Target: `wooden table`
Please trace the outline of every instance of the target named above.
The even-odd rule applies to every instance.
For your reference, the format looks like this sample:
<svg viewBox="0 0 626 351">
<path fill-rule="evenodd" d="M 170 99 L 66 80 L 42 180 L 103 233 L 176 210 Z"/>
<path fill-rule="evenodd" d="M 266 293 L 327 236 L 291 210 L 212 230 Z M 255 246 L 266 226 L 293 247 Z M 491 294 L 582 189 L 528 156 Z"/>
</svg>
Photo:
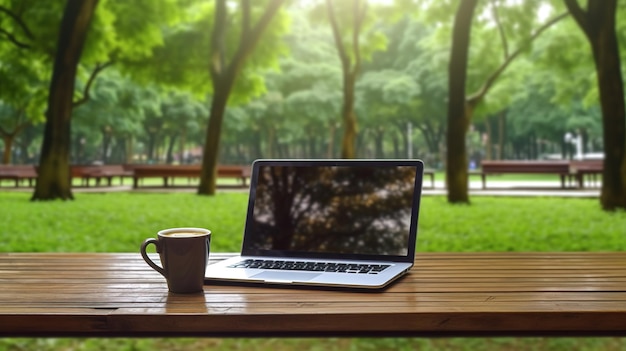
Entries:
<svg viewBox="0 0 626 351">
<path fill-rule="evenodd" d="M 414 336 L 595 335 L 626 335 L 626 253 L 420 253 L 410 274 L 383 292 L 352 292 L 206 285 L 203 294 L 189 295 L 168 294 L 163 277 L 147 266 L 138 253 L 87 254 L 23 253 L 0 253 L 0 336 L 216 336 L 223 337 L 246 336 Z M 227 255 L 215 254 L 211 259 L 221 259 Z"/>
</svg>

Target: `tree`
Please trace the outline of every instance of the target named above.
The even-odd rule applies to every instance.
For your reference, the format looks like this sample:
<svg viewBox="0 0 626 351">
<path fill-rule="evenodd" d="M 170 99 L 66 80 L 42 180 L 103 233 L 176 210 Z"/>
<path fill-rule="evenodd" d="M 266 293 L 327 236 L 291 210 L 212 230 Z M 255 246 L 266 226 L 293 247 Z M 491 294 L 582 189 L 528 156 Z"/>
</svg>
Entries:
<svg viewBox="0 0 626 351">
<path fill-rule="evenodd" d="M 69 172 L 70 124 L 73 105 L 74 88 L 77 69 L 89 26 L 99 0 L 68 0 L 61 23 L 50 89 L 46 114 L 46 121 L 37 181 L 32 200 L 73 199 L 70 183 L 72 178 Z"/>
<path fill-rule="evenodd" d="M 402 136 L 406 135 L 407 123 L 415 120 L 411 117 L 419 113 L 418 105 L 419 105 L 418 97 L 420 93 L 420 85 L 411 76 L 399 71 L 387 69 L 387 70 L 365 72 L 358 85 L 357 92 L 359 99 L 359 106 L 365 128 L 371 133 L 374 144 L 374 158 L 384 158 L 383 141 L 386 134 L 392 134 L 395 146 L 395 157 L 406 157 L 407 151 L 402 156 L 398 154 L 400 148 L 397 136 L 398 132 Z M 407 145 L 406 139 L 402 145 Z"/>
<path fill-rule="evenodd" d="M 20 2 L 12 1 L 0 1 L 0 102 L 4 107 L 0 113 L 0 135 L 4 142 L 4 151 L 2 163 L 10 163 L 13 149 L 21 133 L 29 126 L 38 124 L 44 121 L 45 93 L 49 80 L 51 71 L 48 65 L 49 56 L 47 52 L 49 44 L 46 40 L 51 38 L 41 29 L 45 26 L 48 33 L 57 33 L 48 29 L 50 25 L 59 25 L 51 20 L 53 12 L 56 18 L 61 11 L 60 1 L 51 1 L 45 4 L 40 4 L 34 1 L 25 0 Z"/>
<path fill-rule="evenodd" d="M 11 161 L 12 149 L 14 141 L 19 133 L 31 124 L 26 115 L 26 107 L 21 107 L 16 109 L 0 102 L 0 128 L 0 138 L 4 144 L 4 150 L 0 164 L 9 164 Z M 10 124 L 10 127 L 5 127 Z"/>
<path fill-rule="evenodd" d="M 480 87 L 471 94 L 465 95 L 467 71 L 467 66 L 468 52 L 470 39 L 469 34 L 471 28 L 474 9 L 476 8 L 477 1 L 461 1 L 455 18 L 449 75 L 448 125 L 447 144 L 446 180 L 448 189 L 448 201 L 452 203 L 469 203 L 467 152 L 465 144 L 466 134 L 471 122 L 474 111 L 494 85 L 497 80 L 516 58 L 522 54 L 534 40 L 548 28 L 567 16 L 567 13 L 560 14 L 550 19 L 536 29 L 527 38 L 521 38 L 519 45 L 515 50 L 510 51 L 507 34 L 499 18 L 500 14 L 497 4 L 493 6 L 493 16 L 501 39 L 503 52 L 503 59 L 497 67 L 481 81 Z"/>
<path fill-rule="evenodd" d="M 72 124 L 72 136 L 74 140 L 71 156 L 74 163 L 82 163 L 95 160 L 99 160 L 105 163 L 115 162 L 122 163 L 128 163 L 132 161 L 130 157 L 132 153 L 132 141 L 141 134 L 143 121 L 148 112 L 160 108 L 161 99 L 157 92 L 152 89 L 140 87 L 128 78 L 121 75 L 117 69 L 113 68 L 100 76 L 91 91 L 91 97 L 87 102 L 74 109 Z M 96 144 L 100 147 L 96 150 Z"/>
<path fill-rule="evenodd" d="M 277 151 L 285 157 L 303 157 L 321 157 L 332 158 L 338 155 L 335 139 L 340 122 L 338 118 L 342 99 L 341 88 L 341 70 L 334 43 L 329 40 L 329 27 L 322 28 L 310 25 L 311 20 L 300 11 L 290 11 L 291 18 L 298 23 L 285 38 L 290 48 L 291 57 L 280 58 L 280 72 L 269 72 L 267 80 L 269 89 L 277 90 L 284 98 L 284 117 L 281 121 L 282 131 L 279 135 Z M 288 149 L 283 145 L 300 144 L 307 150 L 299 154 L 292 148 Z"/>
<path fill-rule="evenodd" d="M 600 200 L 602 208 L 606 210 L 614 210 L 618 208 L 626 209 L 626 114 L 620 58 L 616 29 L 617 0 L 589 0 L 585 11 L 576 0 L 565 0 L 565 4 L 576 21 L 589 40 L 595 64 L 602 112 L 604 149 L 604 158 L 603 179 Z"/>
<path fill-rule="evenodd" d="M 421 150 L 417 148 L 417 157 L 424 158 L 428 163 L 437 164 L 438 151 L 445 136 L 445 107 L 443 103 L 447 97 L 447 77 L 444 69 L 448 59 L 447 54 L 449 43 L 443 48 L 441 41 L 435 40 L 436 31 L 432 29 L 439 26 L 425 23 L 423 19 L 413 19 L 403 7 L 403 15 L 401 20 L 392 24 L 381 23 L 385 36 L 389 39 L 386 51 L 379 51 L 372 56 L 372 60 L 363 64 L 363 73 L 357 85 L 357 110 L 365 133 L 374 133 L 378 151 L 373 154 L 383 156 L 381 148 L 383 134 L 387 140 L 391 136 L 394 157 L 405 157 L 413 155 L 407 148 L 416 149 L 413 145 L 427 146 Z M 420 131 L 409 141 L 409 135 L 414 128 Z M 412 139 L 417 141 L 414 145 Z"/>
<path fill-rule="evenodd" d="M 256 23 L 252 23 L 252 15 L 258 11 L 254 11 L 250 0 L 242 0 L 239 7 L 241 14 L 241 25 L 238 42 L 234 48 L 228 41 L 228 31 L 230 22 L 229 7 L 226 0 L 217 0 L 214 15 L 214 21 L 211 33 L 210 60 L 209 69 L 212 81 L 213 91 L 209 120 L 207 128 L 203 156 L 201 178 L 197 193 L 201 195 L 214 195 L 216 190 L 217 172 L 221 132 L 226 106 L 233 86 L 246 61 L 254 50 L 264 32 L 285 0 L 270 0 L 262 11 Z"/>
<path fill-rule="evenodd" d="M 324 28 L 311 26 L 310 21 L 302 7 L 291 6 L 286 8 L 292 21 L 298 23 L 282 39 L 290 49 L 290 55 L 279 57 L 279 70 L 263 69 L 263 78 L 267 89 L 266 93 L 245 104 L 230 105 L 224 122 L 223 155 L 231 162 L 248 162 L 259 157 L 323 157 L 331 158 L 338 154 L 334 146 L 335 132 L 339 125 L 338 120 L 341 97 L 341 73 L 334 44 L 328 40 L 329 31 Z M 298 146 L 307 150 L 300 151 Z"/>
<path fill-rule="evenodd" d="M 97 10 L 92 15 L 92 23 L 89 27 L 88 40 L 84 41 L 80 62 L 77 66 L 75 75 L 77 92 L 67 92 L 76 99 L 72 102 L 75 107 L 84 103 L 90 99 L 90 89 L 99 73 L 114 63 L 127 67 L 129 60 L 143 60 L 151 54 L 151 48 L 162 43 L 162 29 L 172 22 L 182 10 L 180 4 L 186 4 L 189 0 L 163 0 L 156 2 L 149 0 L 137 0 L 132 2 L 108 1 L 100 3 Z M 27 84 L 42 91 L 51 86 L 50 79 L 55 58 L 59 53 L 59 48 L 55 46 L 60 41 L 59 20 L 66 0 L 45 1 L 28 0 L 16 1 L 0 0 L 0 66 L 4 68 L 22 63 L 35 74 L 36 79 Z M 16 86 L 25 81 L 20 74 L 14 74 L 7 79 L 12 86 Z M 10 105 L 16 107 L 20 102 L 1 93 L 0 98 Z M 69 163 L 67 169 L 59 169 L 60 174 L 53 176 L 57 178 L 65 178 L 69 171 Z M 44 113 L 27 113 L 29 123 Z M 27 108 L 33 112 L 35 108 L 31 102 Z M 57 186 L 50 182 L 41 182 L 53 186 Z M 3 81 L 2 87 L 8 86 Z M 49 190 L 49 194 L 56 190 Z"/>
<path fill-rule="evenodd" d="M 339 57 L 341 62 L 343 76 L 343 103 L 341 113 L 343 122 L 343 133 L 341 153 L 342 158 L 356 158 L 355 142 L 357 133 L 357 118 L 354 110 L 356 77 L 359 73 L 361 64 L 361 56 L 359 39 L 367 10 L 367 2 L 359 0 L 351 0 L 352 9 L 344 12 L 352 15 L 349 16 L 352 27 L 348 29 L 343 30 L 351 34 L 352 40 L 347 44 L 338 22 L 335 7 L 332 0 L 326 0 L 327 11 Z M 341 3 L 349 3 L 346 1 Z"/>
<path fill-rule="evenodd" d="M 205 104 L 195 99 L 191 94 L 178 91 L 170 91 L 164 99 L 162 107 L 164 122 L 163 132 L 169 138 L 166 155 L 166 163 L 170 164 L 174 162 L 177 157 L 179 163 L 185 162 L 185 157 L 184 153 L 190 131 L 197 130 L 201 130 L 200 126 L 206 123 L 207 110 Z M 178 142 L 178 155 L 176 157 L 174 149 Z"/>
<path fill-rule="evenodd" d="M 375 22 L 373 13 L 367 9 L 371 6 L 364 0 L 335 1 L 325 0 L 325 13 L 331 28 L 333 37 L 342 69 L 343 92 L 343 102 L 341 112 L 343 131 L 341 154 L 341 158 L 356 158 L 357 118 L 355 110 L 355 87 L 356 81 L 361 71 L 362 61 L 367 60 L 374 51 L 383 49 L 386 45 L 386 38 L 374 26 Z"/>
<path fill-rule="evenodd" d="M 467 162 L 465 140 L 465 136 L 469 123 L 465 109 L 467 108 L 465 91 L 467 72 L 468 55 L 470 43 L 470 34 L 473 15 L 478 0 L 465 0 L 459 5 L 454 22 L 449 68 L 449 94 L 448 105 L 447 156 L 446 179 L 448 190 L 448 202 L 469 202 L 467 178 Z"/>
</svg>

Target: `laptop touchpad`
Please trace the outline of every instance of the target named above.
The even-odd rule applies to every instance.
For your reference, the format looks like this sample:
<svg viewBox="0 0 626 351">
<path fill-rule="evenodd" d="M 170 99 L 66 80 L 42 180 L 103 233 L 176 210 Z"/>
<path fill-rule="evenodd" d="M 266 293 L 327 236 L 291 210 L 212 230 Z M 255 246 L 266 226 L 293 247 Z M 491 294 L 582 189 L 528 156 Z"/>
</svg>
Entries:
<svg viewBox="0 0 626 351">
<path fill-rule="evenodd" d="M 261 279 L 271 281 L 307 281 L 312 279 L 320 275 L 319 273 L 295 272 L 268 271 L 266 271 L 260 273 L 251 277 L 257 279 Z"/>
</svg>

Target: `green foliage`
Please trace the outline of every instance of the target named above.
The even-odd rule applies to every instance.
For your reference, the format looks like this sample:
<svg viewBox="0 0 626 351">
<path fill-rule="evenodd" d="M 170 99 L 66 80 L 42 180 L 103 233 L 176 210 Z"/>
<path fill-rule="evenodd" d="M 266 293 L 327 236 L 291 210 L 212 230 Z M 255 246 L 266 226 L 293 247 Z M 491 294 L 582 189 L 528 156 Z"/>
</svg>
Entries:
<svg viewBox="0 0 626 351">
<path fill-rule="evenodd" d="M 189 1 L 185 0 L 162 0 L 158 1 L 140 0 L 130 2 L 110 0 L 100 0 L 88 36 L 82 61 L 87 64 L 115 61 L 121 62 L 142 60 L 151 57 L 152 49 L 163 45 L 163 37 L 162 28 L 173 24 L 180 20 L 184 6 Z"/>
<path fill-rule="evenodd" d="M 0 17 L 0 27 L 15 35 L 16 39 L 21 43 L 27 46 L 26 50 L 31 57 L 50 59 L 56 50 L 58 38 L 59 26 L 66 0 L 53 0 L 42 2 L 35 0 L 14 1 L 8 0 L 2 0 L 0 4 L 21 19 L 23 26 L 8 16 L 4 14 Z M 15 45 L 4 40 L 3 39 L 0 43 L 7 51 L 15 49 Z"/>
<path fill-rule="evenodd" d="M 210 39 L 209 25 L 212 14 L 212 7 L 199 5 L 192 6 L 193 12 L 187 11 L 188 20 L 163 29 L 163 45 L 153 48 L 151 56 L 146 59 L 128 61 L 126 70 L 136 79 L 146 84 L 157 82 L 167 86 L 184 87 L 198 96 L 202 96 L 209 92 L 211 87 L 208 66 Z"/>
<path fill-rule="evenodd" d="M 333 1 L 324 3 L 320 2 L 320 5 L 311 12 L 312 18 L 319 23 L 329 23 L 328 15 L 329 11 L 335 16 L 341 43 L 347 55 L 353 64 L 356 58 L 355 45 L 355 38 L 358 38 L 358 54 L 363 61 L 370 60 L 372 53 L 386 49 L 387 39 L 381 32 L 380 27 L 376 24 L 389 19 L 382 16 L 377 16 L 379 10 L 385 6 L 361 0 L 346 0 L 342 1 Z"/>
<path fill-rule="evenodd" d="M 509 137 L 513 140 L 518 140 L 529 135 L 534 135 L 542 139 L 560 142 L 566 132 L 573 132 L 577 130 L 584 130 L 591 139 L 601 139 L 602 131 L 600 112 L 597 106 L 588 109 L 581 101 L 577 101 L 570 96 L 570 101 L 566 104 L 555 104 L 554 100 L 560 87 L 557 81 L 547 80 L 550 74 L 544 71 L 538 71 L 518 80 L 524 82 L 528 89 L 520 90 L 513 97 L 512 103 L 508 106 L 507 117 L 511 127 Z"/>
<path fill-rule="evenodd" d="M 143 153 L 150 143 L 147 129 L 156 127 L 160 132 L 154 135 L 157 150 L 175 138 L 186 136 L 187 147 L 202 145 L 208 111 L 197 104 L 209 105 L 212 88 L 208 66 L 215 2 L 196 0 L 131 1 L 101 0 L 91 26 L 78 76 L 76 98 L 83 97 L 83 89 L 97 64 L 111 63 L 92 84 L 91 100 L 76 110 L 72 127 L 73 155 L 81 140 L 86 140 L 85 151 L 93 160 L 107 139 L 101 130 L 110 128 L 113 148 L 127 142 L 129 152 Z M 338 122 L 342 92 L 342 70 L 329 24 L 325 0 L 286 2 L 246 62 L 231 96 L 221 147 L 225 161 L 247 163 L 256 157 L 325 157 L 342 131 Z M 385 128 L 382 138 L 385 157 L 408 154 L 399 145 L 406 145 L 407 123 L 413 123 L 414 155 L 424 158 L 439 157 L 446 130 L 447 75 L 452 19 L 461 0 L 368 1 L 365 21 L 359 38 L 363 62 L 356 90 L 360 157 L 372 155 L 374 134 Z M 510 150 L 513 143 L 527 143 L 532 135 L 548 139 L 551 145 L 561 145 L 563 130 L 584 128 L 594 140 L 600 138 L 597 83 L 589 44 L 573 20 L 566 17 L 533 42 L 498 79 L 475 112 L 478 127 L 508 109 L 506 150 Z M 22 122 L 37 123 L 42 122 L 59 24 L 64 1 L 0 0 L 0 4 L 18 13 L 26 25 L 25 30 L 4 13 L 0 13 L 0 27 L 28 48 L 19 48 L 0 33 L 0 126 L 9 131 Z M 497 24 L 501 23 L 509 53 L 519 47 L 539 25 L 565 9 L 561 0 L 493 1 L 480 1 L 472 32 L 469 93 L 475 91 L 503 60 L 506 52 Z M 238 1 L 229 0 L 230 24 L 225 43 L 227 59 L 234 55 L 243 25 Z M 353 22 L 352 1 L 333 1 L 345 45 L 350 48 L 350 29 Z M 620 2 L 617 25 L 621 43 L 626 37 L 625 6 Z M 25 135 L 16 138 L 14 148 L 29 144 L 32 150 L 37 136 Z M 251 20 L 255 23 L 268 1 L 254 0 Z M 169 93 L 191 97 L 168 99 Z M 14 112 L 24 110 L 19 121 Z"/>
<path fill-rule="evenodd" d="M 553 85 L 555 89 L 550 96 L 557 105 L 568 106 L 572 100 L 572 96 L 583 97 L 587 106 L 597 105 L 599 100 L 596 76 L 590 47 L 586 38 L 574 20 L 570 17 L 555 25 L 550 31 L 550 35 L 540 37 L 535 41 L 531 55 L 532 63 L 527 74 L 540 75 L 547 79 L 560 83 Z"/>
<path fill-rule="evenodd" d="M 162 45 L 153 46 L 149 55 L 145 57 L 135 57 L 131 60 L 127 60 L 127 72 L 146 84 L 153 83 L 188 90 L 199 98 L 212 93 L 211 77 L 209 72 L 211 40 L 215 11 L 213 2 L 182 0 L 186 5 L 178 5 L 184 9 L 175 22 L 163 28 L 160 33 L 163 39 Z M 261 72 L 268 67 L 277 67 L 277 57 L 288 53 L 280 37 L 288 30 L 289 19 L 284 12 L 279 11 L 266 30 L 259 43 L 249 57 L 238 76 L 231 98 L 232 103 L 243 102 L 266 91 Z M 242 23 L 242 14 L 238 5 L 230 6 L 235 2 L 229 3 L 229 9 L 233 10 L 228 19 L 228 29 L 224 41 L 226 62 L 230 62 L 240 44 Z M 255 24 L 266 2 L 253 1 L 251 22 Z"/>
<path fill-rule="evenodd" d="M 50 1 L 45 4 L 37 1 L 0 1 L 0 5 L 11 13 L 18 14 L 17 18 L 22 20 L 23 25 L 5 13 L 0 13 L 0 28 L 5 33 L 9 33 L 15 41 L 7 40 L 7 36 L 0 37 L 0 100 L 2 104 L 22 113 L 24 118 L 19 123 L 13 118 L 4 114 L 0 115 L 0 125 L 11 132 L 16 125 L 29 121 L 35 123 L 42 123 L 51 69 L 51 56 L 55 50 L 57 29 L 63 9 L 64 1 Z"/>
<path fill-rule="evenodd" d="M 415 135 L 420 157 L 428 158 L 428 151 L 435 151 L 442 137 L 445 112 L 444 102 L 447 91 L 447 83 L 446 68 L 448 57 L 446 50 L 434 38 L 436 31 L 423 24 L 411 20 L 409 16 L 404 16 L 402 19 L 383 29 L 389 40 L 387 52 L 376 53 L 371 61 L 365 65 L 363 74 L 357 86 L 358 102 L 357 109 L 363 121 L 362 126 L 367 130 L 378 129 L 378 132 L 384 132 L 386 137 L 404 138 L 406 132 L 407 122 L 411 122 L 420 132 Z M 396 150 L 394 150 L 395 157 L 399 157 Z M 424 145 L 429 146 L 426 152 Z M 402 156 L 407 154 L 403 151 Z"/>
</svg>

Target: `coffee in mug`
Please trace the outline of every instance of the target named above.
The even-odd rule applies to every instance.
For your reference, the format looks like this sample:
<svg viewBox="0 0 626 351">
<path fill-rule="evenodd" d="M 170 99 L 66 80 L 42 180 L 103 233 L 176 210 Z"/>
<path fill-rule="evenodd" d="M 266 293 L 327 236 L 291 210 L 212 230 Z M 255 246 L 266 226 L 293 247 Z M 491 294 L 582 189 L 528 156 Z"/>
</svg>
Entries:
<svg viewBox="0 0 626 351">
<path fill-rule="evenodd" d="M 159 231 L 157 234 L 157 239 L 151 238 L 145 240 L 141 246 L 141 254 L 145 261 L 154 269 L 165 277 L 170 292 L 175 293 L 195 293 L 203 291 L 205 270 L 208 263 L 210 248 L 211 231 L 203 228 L 172 228 Z M 147 254 L 146 249 L 149 244 L 154 244 L 159 254 L 162 266 L 159 266 L 151 260 Z"/>
</svg>

